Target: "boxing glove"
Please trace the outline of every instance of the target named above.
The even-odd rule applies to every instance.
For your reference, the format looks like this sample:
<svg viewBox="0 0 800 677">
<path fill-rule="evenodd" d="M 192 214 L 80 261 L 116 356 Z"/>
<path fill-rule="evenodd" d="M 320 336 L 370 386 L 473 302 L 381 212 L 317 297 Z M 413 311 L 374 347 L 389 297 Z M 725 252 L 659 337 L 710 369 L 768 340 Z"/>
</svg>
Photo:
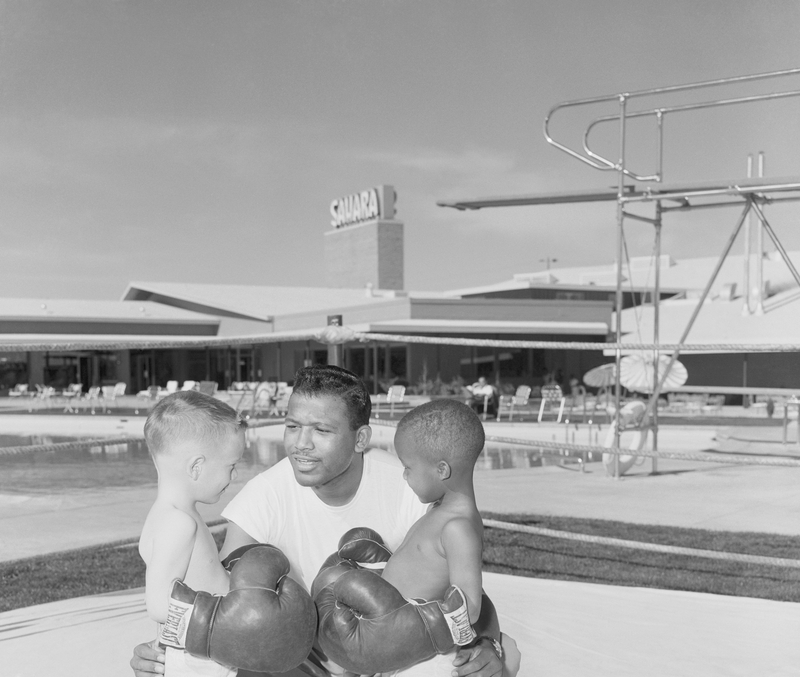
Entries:
<svg viewBox="0 0 800 677">
<path fill-rule="evenodd" d="M 469 622 L 465 597 L 458 587 L 451 586 L 441 601 L 408 601 L 389 583 L 373 572 L 366 570 L 350 570 L 341 574 L 333 584 L 321 589 L 315 599 L 319 614 L 318 644 L 326 656 L 345 669 L 362 675 L 402 669 L 451 650 L 457 645 L 466 645 L 474 640 L 475 634 Z"/>
<path fill-rule="evenodd" d="M 196 592 L 179 580 L 173 584 L 167 621 L 162 629 L 160 640 L 162 644 L 182 648 L 194 656 L 209 658 L 224 665 L 259 672 L 283 672 L 294 668 L 306 659 L 313 645 L 316 626 L 316 610 L 310 595 L 296 582 L 287 576 L 290 566 L 284 554 L 275 547 L 267 545 L 252 545 L 237 553 L 230 577 L 230 590 L 225 596 L 216 596 L 202 591 Z"/>
<path fill-rule="evenodd" d="M 328 557 L 323 564 L 312 585 L 311 596 L 315 598 L 321 589 L 334 583 L 343 572 L 364 568 L 376 571 L 382 571 L 392 554 L 378 533 L 368 527 L 358 527 L 348 530 L 340 539 L 337 551 Z"/>
</svg>

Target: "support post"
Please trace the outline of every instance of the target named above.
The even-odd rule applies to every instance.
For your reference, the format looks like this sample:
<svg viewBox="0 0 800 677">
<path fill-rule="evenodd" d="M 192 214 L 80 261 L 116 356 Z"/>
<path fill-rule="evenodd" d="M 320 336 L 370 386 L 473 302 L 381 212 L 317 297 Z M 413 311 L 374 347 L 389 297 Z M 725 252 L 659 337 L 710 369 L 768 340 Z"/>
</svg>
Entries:
<svg viewBox="0 0 800 677">
<path fill-rule="evenodd" d="M 756 302 L 755 315 L 764 315 L 763 303 L 764 299 L 763 263 L 764 249 L 764 227 L 763 221 L 757 226 L 756 235 Z M 759 178 L 763 178 L 764 166 L 764 153 L 759 151 L 758 162 L 758 174 Z M 756 213 L 760 216 L 762 216 L 760 209 L 755 209 Z"/>
<path fill-rule="evenodd" d="M 623 205 L 625 170 L 625 147 L 626 95 L 620 95 L 619 100 L 620 113 L 619 118 L 620 123 L 619 158 L 617 167 L 618 181 L 617 208 L 617 263 L 616 296 L 615 300 L 616 313 L 615 339 L 617 346 L 615 353 L 615 421 L 614 446 L 618 449 L 620 445 L 621 401 L 621 386 L 619 377 L 620 373 L 621 351 L 619 347 L 622 334 L 621 330 L 623 303 L 622 280 L 623 238 L 624 212 Z M 614 454 L 614 478 L 619 480 L 619 454 Z"/>
<path fill-rule="evenodd" d="M 746 222 L 744 228 L 743 284 L 743 292 L 744 301 L 742 311 L 742 315 L 747 316 L 752 314 L 750 306 L 751 286 L 750 276 L 751 258 L 751 243 L 752 237 L 751 233 L 755 216 L 752 212 L 750 217 Z M 753 158 L 752 154 L 748 154 L 747 159 L 747 177 L 752 179 L 753 165 Z"/>
<path fill-rule="evenodd" d="M 342 366 L 343 346 L 342 344 L 329 344 L 328 349 L 328 364 L 341 367 Z M 342 326 L 342 315 L 331 315 L 327 316 L 327 326 Z"/>
<path fill-rule="evenodd" d="M 662 213 L 662 204 L 660 200 L 656 202 L 655 213 L 655 275 L 653 301 L 654 313 L 654 353 L 653 357 L 654 371 L 652 419 L 653 452 L 658 452 L 658 396 L 657 389 L 659 377 L 658 367 L 660 359 L 659 343 L 660 339 L 660 283 L 661 249 Z M 652 460 L 651 474 L 658 474 L 658 458 L 653 455 Z"/>
</svg>

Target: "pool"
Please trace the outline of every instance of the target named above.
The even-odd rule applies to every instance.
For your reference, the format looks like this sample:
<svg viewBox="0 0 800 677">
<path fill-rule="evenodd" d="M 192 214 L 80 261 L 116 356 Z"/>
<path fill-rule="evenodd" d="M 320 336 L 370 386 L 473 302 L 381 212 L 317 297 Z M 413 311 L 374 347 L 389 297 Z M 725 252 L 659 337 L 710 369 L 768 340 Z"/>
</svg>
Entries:
<svg viewBox="0 0 800 677">
<path fill-rule="evenodd" d="M 0 434 L 0 492 L 62 490 L 116 486 L 129 486 L 156 483 L 157 475 L 143 439 L 121 444 L 50 450 L 33 450 L 29 453 L 2 454 L 2 448 L 46 445 L 90 438 L 119 436 L 127 433 L 120 430 L 108 430 L 105 435 L 98 435 L 94 430 L 92 435 L 44 434 Z M 476 471 L 539 467 L 545 465 L 562 465 L 579 462 L 579 458 L 549 450 L 545 452 L 528 446 L 493 443 L 489 442 L 476 463 Z M 247 449 L 237 469 L 238 481 L 245 481 L 275 464 L 286 455 L 282 440 L 283 425 L 263 427 L 247 430 Z M 374 426 L 371 446 L 393 451 L 394 427 Z"/>
</svg>

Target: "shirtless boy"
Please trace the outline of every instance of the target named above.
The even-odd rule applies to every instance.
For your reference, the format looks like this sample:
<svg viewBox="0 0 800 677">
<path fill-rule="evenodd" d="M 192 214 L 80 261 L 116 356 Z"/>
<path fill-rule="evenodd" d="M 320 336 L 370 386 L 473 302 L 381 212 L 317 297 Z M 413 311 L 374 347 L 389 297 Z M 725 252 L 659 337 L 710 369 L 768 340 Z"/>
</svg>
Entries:
<svg viewBox="0 0 800 677">
<path fill-rule="evenodd" d="M 403 542 L 387 563 L 382 578 L 395 586 L 406 599 L 442 599 L 449 585 L 458 585 L 466 598 L 470 626 L 476 622 L 480 613 L 482 590 L 482 520 L 476 505 L 473 483 L 473 471 L 476 459 L 483 449 L 485 434 L 480 420 L 470 407 L 454 400 L 435 400 L 415 408 L 400 421 L 395 438 L 395 450 L 404 467 L 404 478 L 421 502 L 432 504 L 427 513 L 412 526 Z M 453 654 L 444 654 L 394 674 L 409 676 L 451 676 L 453 668 Z"/>
<path fill-rule="evenodd" d="M 174 393 L 160 401 L 148 416 L 144 430 L 146 441 L 158 473 L 157 497 L 145 521 L 139 544 L 139 552 L 146 565 L 146 605 L 149 616 L 159 624 L 159 635 L 167 619 L 170 593 L 175 579 L 182 579 L 190 588 L 223 595 L 229 591 L 229 578 L 220 561 L 215 541 L 197 509 L 197 503 L 213 504 L 217 502 L 232 480 L 237 462 L 241 459 L 245 445 L 245 424 L 231 407 L 209 396 L 192 391 Z M 212 675 L 220 677 L 234 675 L 236 671 L 206 659 L 197 658 L 181 650 L 167 647 L 165 673 L 169 677 L 177 675 Z"/>
</svg>

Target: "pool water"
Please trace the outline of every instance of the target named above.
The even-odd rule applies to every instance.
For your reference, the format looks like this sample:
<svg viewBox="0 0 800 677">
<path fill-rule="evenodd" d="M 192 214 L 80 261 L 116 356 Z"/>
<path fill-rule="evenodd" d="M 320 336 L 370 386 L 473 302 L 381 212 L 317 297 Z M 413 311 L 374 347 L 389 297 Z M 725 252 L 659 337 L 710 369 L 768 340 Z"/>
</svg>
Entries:
<svg viewBox="0 0 800 677">
<path fill-rule="evenodd" d="M 20 469 L 25 466 L 48 464 L 59 466 L 70 465 L 85 466 L 87 470 L 98 465 L 121 465 L 153 469 L 151 473 L 145 472 L 144 478 L 157 479 L 144 439 L 122 444 L 8 454 L 1 453 L 3 448 L 21 446 L 35 446 L 86 439 L 81 437 L 54 435 L 0 435 L 0 471 L 12 468 Z M 529 468 L 578 462 L 579 458 L 574 455 L 516 445 L 488 443 L 476 464 L 476 471 L 519 468 Z M 238 467 L 240 475 L 252 476 L 270 467 L 286 456 L 282 440 L 283 430 L 281 426 L 248 430 L 246 451 Z M 378 428 L 373 436 L 372 446 L 393 451 L 393 430 Z"/>
</svg>

